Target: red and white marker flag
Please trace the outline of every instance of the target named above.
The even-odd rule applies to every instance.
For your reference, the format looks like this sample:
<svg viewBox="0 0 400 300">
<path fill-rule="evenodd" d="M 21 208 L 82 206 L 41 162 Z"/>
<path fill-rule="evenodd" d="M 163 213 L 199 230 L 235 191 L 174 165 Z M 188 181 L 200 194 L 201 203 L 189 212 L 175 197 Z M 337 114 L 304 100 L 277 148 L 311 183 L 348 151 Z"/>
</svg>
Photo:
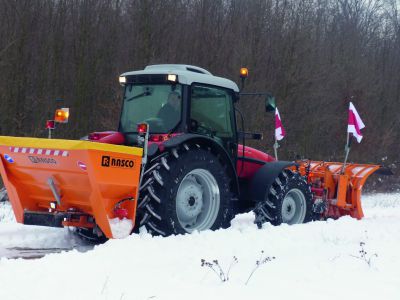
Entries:
<svg viewBox="0 0 400 300">
<path fill-rule="evenodd" d="M 280 116 L 278 109 L 277 107 L 275 110 L 275 137 L 277 141 L 282 140 L 285 136 L 285 131 L 282 124 Z"/>
<path fill-rule="evenodd" d="M 363 137 L 361 131 L 365 126 L 358 113 L 352 102 L 351 101 L 349 105 L 348 126 L 347 131 L 348 133 L 352 133 L 355 138 L 356 138 L 358 143 L 360 143 Z"/>
</svg>

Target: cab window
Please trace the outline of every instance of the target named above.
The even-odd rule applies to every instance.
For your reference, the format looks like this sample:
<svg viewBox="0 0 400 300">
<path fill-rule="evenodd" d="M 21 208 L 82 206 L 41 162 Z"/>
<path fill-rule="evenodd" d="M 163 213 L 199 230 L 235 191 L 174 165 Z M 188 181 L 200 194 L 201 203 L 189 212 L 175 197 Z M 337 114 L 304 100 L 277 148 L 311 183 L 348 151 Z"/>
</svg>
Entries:
<svg viewBox="0 0 400 300">
<path fill-rule="evenodd" d="M 232 93 L 224 89 L 206 86 L 194 85 L 191 92 L 190 121 L 191 132 L 219 137 L 221 139 L 234 137 L 233 122 L 233 110 Z"/>
</svg>

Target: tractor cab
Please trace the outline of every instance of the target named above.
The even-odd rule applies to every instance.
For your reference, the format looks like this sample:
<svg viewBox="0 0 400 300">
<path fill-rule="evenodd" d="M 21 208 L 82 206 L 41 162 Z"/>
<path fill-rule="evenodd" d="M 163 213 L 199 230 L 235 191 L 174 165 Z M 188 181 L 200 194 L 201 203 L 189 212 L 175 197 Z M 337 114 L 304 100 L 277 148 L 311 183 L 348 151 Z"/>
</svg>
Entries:
<svg viewBox="0 0 400 300">
<path fill-rule="evenodd" d="M 119 131 L 125 135 L 127 145 L 137 145 L 137 124 L 147 123 L 149 127 L 150 141 L 164 141 L 174 135 L 191 133 L 206 136 L 216 141 L 235 157 L 237 152 L 237 134 L 234 107 L 234 101 L 239 90 L 235 83 L 227 79 L 214 76 L 208 71 L 198 67 L 185 65 L 154 65 L 146 67 L 144 70 L 125 73 L 120 76 L 120 82 L 124 87 L 124 98 L 119 127 Z"/>
</svg>

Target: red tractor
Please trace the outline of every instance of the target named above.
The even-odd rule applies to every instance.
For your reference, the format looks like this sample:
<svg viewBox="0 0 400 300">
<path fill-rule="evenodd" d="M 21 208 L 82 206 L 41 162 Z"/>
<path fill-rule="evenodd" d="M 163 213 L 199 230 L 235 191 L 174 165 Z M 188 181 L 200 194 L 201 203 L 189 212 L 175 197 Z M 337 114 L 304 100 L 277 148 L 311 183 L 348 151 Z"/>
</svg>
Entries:
<svg viewBox="0 0 400 300">
<path fill-rule="evenodd" d="M 89 135 L 89 142 L 74 143 L 54 140 L 48 141 L 17 138 L 0 138 L 0 152 L 3 164 L 0 170 L 8 191 L 14 190 L 10 198 L 19 221 L 28 224 L 52 226 L 77 226 L 81 234 L 91 237 L 104 235 L 109 238 L 116 236 L 107 222 L 114 217 L 132 219 L 132 229 L 144 226 L 152 233 L 162 235 L 181 234 L 210 229 L 227 228 L 236 213 L 254 210 L 258 226 L 267 221 L 277 226 L 282 223 L 297 224 L 328 217 L 339 217 L 346 214 L 361 219 L 362 213 L 360 201 L 361 190 L 366 178 L 381 167 L 374 165 L 344 164 L 307 161 L 277 161 L 274 157 L 255 149 L 243 145 L 246 138 L 260 139 L 261 135 L 238 131 L 235 105 L 243 95 L 233 81 L 215 76 L 202 68 L 186 65 L 151 65 L 142 70 L 124 73 L 118 78 L 124 89 L 123 103 L 118 131 L 96 132 Z M 30 152 L 34 153 L 40 147 L 69 151 L 67 155 L 53 162 L 40 157 L 35 158 L 36 162 L 46 162 L 46 168 L 39 169 L 43 174 L 32 179 L 33 173 L 28 167 L 29 162 L 23 156 Z M 93 158 L 85 158 L 83 153 L 78 164 L 90 179 L 88 183 L 92 192 L 88 194 L 88 188 L 78 187 L 81 181 L 72 176 L 72 172 L 78 172 L 75 161 L 71 161 L 73 150 L 93 151 Z M 31 184 L 42 187 L 23 195 L 23 188 L 28 182 L 28 176 Z M 266 110 L 274 110 L 272 96 L 266 93 Z M 115 144 L 127 147 L 100 148 L 97 143 Z M 28 149 L 23 153 L 15 151 L 16 147 Z M 114 154 L 99 153 L 95 151 L 109 151 Z M 128 173 L 128 169 L 136 169 L 136 173 Z M 136 151 L 130 155 L 128 147 Z M 68 184 L 74 180 L 74 188 Z M 125 154 L 116 155 L 120 151 Z"/>
</svg>

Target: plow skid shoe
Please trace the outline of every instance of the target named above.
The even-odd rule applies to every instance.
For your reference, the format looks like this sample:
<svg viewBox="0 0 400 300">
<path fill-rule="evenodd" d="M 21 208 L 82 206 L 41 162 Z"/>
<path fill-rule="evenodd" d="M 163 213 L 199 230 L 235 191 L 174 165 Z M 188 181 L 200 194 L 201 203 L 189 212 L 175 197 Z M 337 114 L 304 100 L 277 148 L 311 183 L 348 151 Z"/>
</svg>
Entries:
<svg viewBox="0 0 400 300">
<path fill-rule="evenodd" d="M 126 218 L 133 228 L 135 219 L 142 154 L 141 148 L 105 144 L 83 141 L 39 139 L 33 138 L 0 137 L 0 172 L 10 200 L 15 215 L 18 222 L 27 224 L 58 227 L 63 226 L 71 226 L 91 228 L 97 225 L 108 238 L 116 237 L 115 231 L 116 218 L 115 211 L 122 209 L 127 212 Z M 125 230 L 129 230 L 124 220 Z"/>
<path fill-rule="evenodd" d="M 378 165 L 360 164 L 346 164 L 334 162 L 310 161 L 302 161 L 297 163 L 299 164 L 299 170 L 302 175 L 307 177 L 307 181 L 311 184 L 311 188 L 315 199 L 320 199 L 324 201 L 328 204 L 328 210 L 324 213 L 325 217 L 339 217 L 345 215 L 349 215 L 355 218 L 360 219 L 364 216 L 361 204 L 361 194 L 362 188 L 365 182 L 370 175 L 382 167 Z"/>
</svg>

